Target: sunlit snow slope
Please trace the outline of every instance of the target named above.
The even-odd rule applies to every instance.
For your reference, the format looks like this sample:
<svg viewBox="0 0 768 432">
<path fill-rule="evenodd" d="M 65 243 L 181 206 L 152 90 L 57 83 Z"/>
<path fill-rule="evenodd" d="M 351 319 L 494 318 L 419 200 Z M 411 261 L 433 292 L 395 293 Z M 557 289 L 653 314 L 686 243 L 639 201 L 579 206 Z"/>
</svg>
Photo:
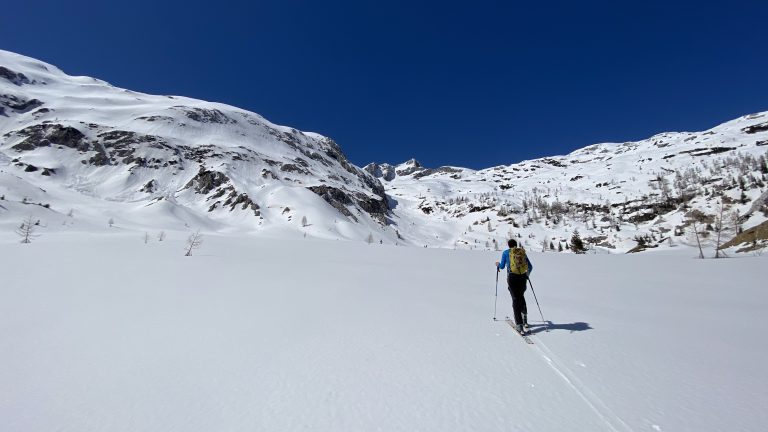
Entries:
<svg viewBox="0 0 768 432">
<path fill-rule="evenodd" d="M 394 230 L 386 230 L 388 207 L 382 184 L 366 172 L 350 164 L 337 144 L 323 136 L 272 124 L 260 116 L 231 106 L 181 97 L 148 95 L 117 88 L 94 78 L 68 76 L 50 64 L 0 50 L 0 196 L 0 219 L 10 225 L 31 213 L 46 225 L 102 226 L 112 219 L 115 225 L 136 229 L 177 229 L 183 227 L 206 230 L 250 232 L 279 229 L 320 237 L 361 239 L 375 229 L 394 238 Z"/>
<path fill-rule="evenodd" d="M 180 229 L 364 241 L 401 245 L 490 250 L 501 248 L 505 237 L 516 236 L 529 249 L 569 252 L 574 231 L 578 230 L 589 250 L 601 253 L 665 249 L 701 243 L 707 255 L 714 255 L 714 247 L 738 236 L 727 253 L 753 253 L 768 247 L 768 161 L 768 112 L 747 115 L 701 132 L 663 133 L 638 142 L 595 144 L 565 155 L 515 163 L 514 148 L 537 143 L 521 143 L 510 133 L 509 154 L 500 154 L 498 167 L 476 171 L 457 167 L 425 168 L 414 160 L 399 165 L 371 164 L 362 169 L 350 164 L 339 146 L 328 137 L 273 124 L 259 115 L 231 106 L 176 96 L 149 95 L 117 88 L 95 78 L 70 76 L 51 65 L 7 51 L 0 51 L 0 227 L 9 231 L 30 215 L 44 227 L 62 227 L 73 232 L 111 225 L 136 231 Z"/>
</svg>

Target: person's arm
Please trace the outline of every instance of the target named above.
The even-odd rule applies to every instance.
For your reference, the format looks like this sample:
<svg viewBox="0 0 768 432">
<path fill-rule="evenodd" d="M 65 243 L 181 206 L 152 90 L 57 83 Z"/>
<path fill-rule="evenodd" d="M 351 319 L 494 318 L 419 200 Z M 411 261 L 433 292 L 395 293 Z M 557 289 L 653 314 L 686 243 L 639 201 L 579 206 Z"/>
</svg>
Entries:
<svg viewBox="0 0 768 432">
<path fill-rule="evenodd" d="M 498 271 L 503 269 L 507 266 L 509 258 L 508 260 L 508 258 L 509 250 L 505 250 L 502 254 L 501 262 L 496 262 L 497 270 Z"/>
</svg>

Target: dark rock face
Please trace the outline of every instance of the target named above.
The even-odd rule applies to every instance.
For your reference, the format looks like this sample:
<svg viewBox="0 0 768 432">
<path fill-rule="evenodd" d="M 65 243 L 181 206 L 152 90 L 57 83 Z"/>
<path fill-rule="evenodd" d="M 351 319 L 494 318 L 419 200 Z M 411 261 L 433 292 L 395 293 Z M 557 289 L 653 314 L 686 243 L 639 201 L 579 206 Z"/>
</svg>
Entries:
<svg viewBox="0 0 768 432">
<path fill-rule="evenodd" d="M 136 120 L 143 120 L 148 122 L 152 122 L 161 121 L 170 122 L 174 121 L 174 118 L 169 116 L 144 116 L 136 118 Z"/>
<path fill-rule="evenodd" d="M 207 159 L 215 157 L 221 157 L 222 155 L 216 152 L 216 147 L 210 145 L 194 146 L 179 145 L 177 148 L 176 153 L 180 155 L 185 159 L 197 162 L 201 164 L 205 163 Z"/>
<path fill-rule="evenodd" d="M 222 173 L 215 171 L 210 171 L 201 166 L 198 174 L 185 185 L 185 189 L 193 188 L 197 194 L 207 195 L 215 190 L 213 194 L 207 198 L 207 201 L 214 201 L 207 210 L 211 212 L 222 206 L 229 207 L 231 211 L 235 210 L 239 205 L 242 210 L 251 209 L 257 217 L 261 217 L 259 205 L 252 200 L 246 193 L 238 193 L 236 189 L 232 186 L 228 177 Z M 224 202 L 219 199 L 226 195 Z"/>
<path fill-rule="evenodd" d="M 384 187 L 379 180 L 365 173 L 359 175 L 364 184 L 371 189 L 374 194 L 378 196 L 382 199 L 386 201 L 387 198 Z"/>
<path fill-rule="evenodd" d="M 353 204 L 351 198 L 343 191 L 339 189 L 328 186 L 322 185 L 320 186 L 316 186 L 308 187 L 308 189 L 320 196 L 330 203 L 332 201 L 347 205 Z"/>
<path fill-rule="evenodd" d="M 284 132 L 274 128 L 266 127 L 265 132 L 276 139 L 310 159 L 315 160 L 326 166 L 331 166 L 333 163 L 321 153 L 311 150 L 314 148 L 311 144 L 303 145 L 307 138 L 304 133 L 295 129 L 291 129 L 290 132 Z M 349 164 L 345 157 L 334 143 L 327 139 L 319 144 L 322 149 L 326 150 L 326 154 L 336 160 L 348 171 L 355 173 L 354 167 Z M 304 167 L 309 166 L 300 157 L 294 160 Z M 275 161 L 266 161 L 271 164 Z M 249 123 L 256 124 L 252 122 L 250 119 Z"/>
<path fill-rule="evenodd" d="M 40 147 L 47 147 L 51 145 L 58 145 L 82 151 L 89 151 L 90 145 L 87 141 L 85 135 L 75 128 L 58 124 L 53 124 L 47 123 L 43 124 L 33 125 L 16 132 L 17 135 L 26 137 L 26 139 L 12 147 L 16 151 L 28 151 Z"/>
<path fill-rule="evenodd" d="M 397 174 L 392 166 L 388 164 L 382 164 L 372 163 L 363 168 L 364 170 L 373 176 L 377 178 L 382 178 L 386 181 L 391 181 L 395 179 Z"/>
<path fill-rule="evenodd" d="M 415 173 L 415 172 L 423 170 L 423 168 L 421 164 L 417 161 L 414 159 L 410 160 L 405 163 L 412 165 L 410 167 L 396 171 L 397 175 L 402 176 L 406 176 Z"/>
<path fill-rule="evenodd" d="M 140 190 L 140 192 L 149 193 L 154 193 L 156 190 L 157 186 L 157 182 L 153 179 L 146 183 Z"/>
<path fill-rule="evenodd" d="M 0 78 L 3 78 L 9 81 L 15 85 L 20 86 L 26 84 L 31 84 L 32 82 L 24 74 L 15 72 L 5 67 L 0 66 Z"/>
<path fill-rule="evenodd" d="M 250 198 L 246 193 L 242 193 L 238 194 L 232 187 L 231 191 L 226 201 L 222 204 L 225 206 L 229 206 L 231 211 L 235 210 L 237 206 L 241 206 L 241 210 L 245 210 L 249 208 L 253 211 L 255 216 L 260 216 L 260 207 L 254 202 Z"/>
<path fill-rule="evenodd" d="M 542 162 L 556 167 L 565 168 L 567 167 L 567 165 L 555 159 L 549 158 L 545 158 L 541 160 L 543 161 Z"/>
<path fill-rule="evenodd" d="M 310 174 L 309 171 L 294 164 L 283 164 L 281 167 L 281 171 L 301 174 L 308 175 Z"/>
<path fill-rule="evenodd" d="M 123 164 L 133 164 L 143 167 L 157 169 L 181 164 L 181 160 L 176 153 L 175 149 L 168 145 L 165 140 L 157 136 L 141 134 L 129 131 L 119 130 L 113 130 L 104 132 L 98 134 L 101 146 L 96 146 L 95 150 L 101 154 L 94 157 L 92 163 L 101 164 L 114 164 L 118 162 L 118 158 Z M 134 155 L 140 149 L 144 146 L 167 151 L 169 155 L 169 159 L 152 158 L 148 159 Z"/>
<path fill-rule="evenodd" d="M 322 139 L 321 145 L 328 156 L 339 163 L 346 171 L 350 173 L 355 175 L 359 175 L 360 171 L 351 164 L 343 153 L 340 147 L 334 141 L 329 138 Z"/>
<path fill-rule="evenodd" d="M 110 165 L 110 160 L 106 153 L 102 149 L 98 149 L 97 153 L 88 159 L 88 163 L 94 166 L 103 166 Z"/>
<path fill-rule="evenodd" d="M 478 205 L 470 204 L 468 211 L 468 213 L 479 212 L 492 209 L 494 207 L 492 206 Z"/>
<path fill-rule="evenodd" d="M 209 109 L 197 108 L 178 106 L 179 107 L 174 107 L 182 110 L 187 117 L 192 120 L 201 123 L 207 123 L 226 124 L 237 123 L 237 121 L 230 118 L 218 109 Z"/>
<path fill-rule="evenodd" d="M 418 171 L 413 172 L 413 173 L 412 177 L 415 179 L 419 179 L 433 174 L 437 172 L 437 171 L 438 170 L 425 168 Z"/>
<path fill-rule="evenodd" d="M 230 181 L 228 177 L 222 173 L 215 171 L 209 171 L 204 168 L 206 167 L 201 166 L 198 174 L 194 177 L 185 185 L 184 189 L 193 188 L 196 193 L 205 195 L 209 193 L 214 189 Z"/>
<path fill-rule="evenodd" d="M 102 141 L 105 148 L 122 149 L 131 144 L 140 144 L 144 143 L 149 144 L 153 144 L 166 143 L 163 139 L 158 136 L 138 134 L 134 132 L 119 130 L 115 130 L 99 133 L 98 136 Z M 161 146 L 155 145 L 154 148 L 162 148 Z"/>
<path fill-rule="evenodd" d="M 692 156 L 703 156 L 721 153 L 730 151 L 735 150 L 735 147 L 714 147 L 710 148 L 702 148 L 691 150 L 682 151 L 678 154 L 689 154 Z"/>
<path fill-rule="evenodd" d="M 358 220 L 349 210 L 346 206 L 354 204 L 364 211 L 368 213 L 375 219 L 381 223 L 386 224 L 386 217 L 390 209 L 386 197 L 376 199 L 361 193 L 356 193 L 352 196 L 340 189 L 324 185 L 308 187 L 308 189 L 321 197 L 345 216 L 358 223 Z"/>
<path fill-rule="evenodd" d="M 0 115 L 6 115 L 6 109 L 19 114 L 28 112 L 43 105 L 43 102 L 37 99 L 26 99 L 7 94 L 0 95 Z"/>
<path fill-rule="evenodd" d="M 339 189 L 323 185 L 319 186 L 313 186 L 307 188 L 324 199 L 329 204 L 335 208 L 345 216 L 357 222 L 357 218 L 350 212 L 346 205 L 350 205 L 353 203 L 350 197 L 343 191 Z"/>
<path fill-rule="evenodd" d="M 287 133 L 271 127 L 266 127 L 265 131 L 271 136 L 277 140 L 284 143 L 293 149 L 303 153 L 308 154 L 307 150 L 302 146 L 302 142 L 300 138 L 304 134 L 292 128 L 291 131 Z"/>
<path fill-rule="evenodd" d="M 208 209 L 208 212 L 212 212 L 222 206 L 225 206 L 229 207 L 230 211 L 234 211 L 239 205 L 242 210 L 251 209 L 256 217 L 261 217 L 260 209 L 259 205 L 252 201 L 248 195 L 244 193 L 238 194 L 232 185 L 227 187 L 221 188 L 213 195 L 206 200 L 215 200 Z M 229 192 L 226 199 L 222 205 L 221 200 L 216 200 L 221 197 L 228 192 Z"/>
<path fill-rule="evenodd" d="M 759 132 L 768 131 L 768 122 L 758 124 L 754 125 L 743 128 L 742 131 L 748 134 L 753 134 Z"/>
<path fill-rule="evenodd" d="M 386 217 L 390 209 L 389 206 L 389 202 L 386 197 L 377 199 L 373 198 L 361 193 L 356 193 L 355 198 L 356 204 L 363 210 L 371 215 L 375 219 L 382 224 L 387 224 L 387 219 Z"/>
</svg>

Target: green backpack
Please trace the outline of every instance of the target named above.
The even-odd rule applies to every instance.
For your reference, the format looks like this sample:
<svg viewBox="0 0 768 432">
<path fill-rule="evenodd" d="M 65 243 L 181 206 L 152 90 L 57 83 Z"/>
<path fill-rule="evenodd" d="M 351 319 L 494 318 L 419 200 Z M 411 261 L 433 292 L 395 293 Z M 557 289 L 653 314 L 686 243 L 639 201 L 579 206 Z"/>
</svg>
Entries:
<svg viewBox="0 0 768 432">
<path fill-rule="evenodd" d="M 527 274 L 528 270 L 528 267 L 525 250 L 521 247 L 515 247 L 510 249 L 509 256 L 509 273 L 518 274 L 518 275 Z"/>
</svg>

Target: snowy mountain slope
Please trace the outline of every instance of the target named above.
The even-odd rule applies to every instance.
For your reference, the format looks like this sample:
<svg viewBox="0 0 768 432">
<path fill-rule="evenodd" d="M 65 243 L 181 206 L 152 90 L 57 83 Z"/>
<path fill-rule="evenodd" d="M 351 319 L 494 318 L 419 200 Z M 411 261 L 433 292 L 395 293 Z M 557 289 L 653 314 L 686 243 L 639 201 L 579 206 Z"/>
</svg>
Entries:
<svg viewBox="0 0 768 432">
<path fill-rule="evenodd" d="M 765 256 L 747 256 L 729 260 L 692 260 L 693 220 L 710 255 L 721 201 L 742 227 L 747 249 L 765 224 L 766 113 L 744 117 L 701 133 L 664 134 L 636 143 L 595 145 L 566 155 L 476 171 L 451 166 L 430 171 L 416 162 L 355 168 L 331 139 L 279 126 L 237 108 L 179 97 L 145 95 L 116 88 L 89 77 L 72 77 L 36 60 L 0 51 L 0 341 L 0 423 L 2 431 L 203 431 L 218 430 L 563 431 L 759 431 L 767 424 L 764 313 L 768 303 L 764 282 Z M 492 249 L 508 236 L 520 236 L 536 265 L 532 281 L 551 332 L 535 326 L 534 346 L 525 345 L 505 323 L 490 320 L 496 304 L 501 318 L 511 310 L 503 279 L 494 286 L 491 264 L 500 258 L 498 252 L 394 247 L 393 243 L 458 248 Z M 537 244 L 565 245 L 577 227 L 596 252 L 628 251 L 642 241 L 657 252 L 638 256 L 537 253 Z M 31 244 L 21 245 L 14 231 L 27 216 L 40 221 Z M 189 230 L 205 230 L 203 248 L 183 257 Z M 368 240 L 385 245 L 331 241 L 339 239 Z M 535 320 L 539 313 L 529 292 L 529 311 Z"/>
<path fill-rule="evenodd" d="M 273 226 L 299 226 L 304 216 L 313 225 L 304 229 L 317 236 L 347 237 L 357 229 L 357 238 L 386 223 L 389 208 L 380 182 L 348 162 L 338 145 L 326 137 L 272 124 L 260 116 L 230 106 L 174 96 L 154 96 L 120 89 L 93 78 L 68 76 L 51 65 L 0 50 L 0 192 L 8 203 L 35 202 L 50 207 L 39 216 L 54 220 L 74 209 L 75 217 L 87 222 L 102 224 L 112 217 L 125 226 L 152 226 L 157 213 L 166 214 L 169 229 L 183 223 L 248 231 Z M 343 235 L 337 224 L 345 222 L 348 233 Z"/>
<path fill-rule="evenodd" d="M 169 232 L 166 241 L 144 243 L 136 233 L 121 235 L 54 233 L 22 246 L 11 233 L 0 233 L 0 254 L 4 267 L 0 293 L 0 417 L 3 431 L 211 431 L 215 430 L 322 431 L 668 431 L 761 431 L 768 422 L 768 376 L 765 372 L 768 294 L 764 287 L 765 257 L 695 261 L 688 251 L 649 254 L 588 256 L 532 253 L 534 287 L 545 318 L 552 322 L 550 333 L 536 328 L 534 347 L 525 344 L 505 323 L 493 322 L 495 253 L 371 245 L 358 242 L 206 235 L 204 246 L 191 257 L 183 257 L 185 232 Z M 499 282 L 498 317 L 510 314 L 510 297 Z M 530 290 L 527 294 L 532 319 L 541 320 Z M 297 252 L 310 257 L 297 266 Z"/>
<path fill-rule="evenodd" d="M 666 133 L 638 142 L 592 145 L 563 156 L 555 156 L 476 171 L 458 167 L 424 168 L 415 159 L 399 165 L 371 164 L 361 170 L 348 161 L 338 145 L 326 137 L 273 124 L 258 115 L 230 106 L 174 96 L 154 96 L 117 88 L 94 78 L 69 76 L 49 64 L 0 50 L 0 225 L 10 229 L 31 213 L 43 226 L 74 230 L 109 224 L 132 230 L 195 229 L 358 240 L 433 247 L 497 249 L 506 237 L 518 236 L 528 248 L 568 251 L 575 229 L 595 252 L 618 252 L 702 244 L 711 255 L 718 236 L 723 244 L 744 229 L 754 237 L 742 236 L 732 250 L 754 251 L 768 246 L 768 234 L 760 227 L 768 218 L 765 156 L 768 151 L 768 112 L 745 116 L 703 132 Z"/>
<path fill-rule="evenodd" d="M 477 171 L 455 167 L 425 168 L 413 159 L 401 165 L 371 164 L 364 169 L 383 180 L 387 193 L 397 202 L 394 213 L 411 222 L 411 227 L 440 226 L 435 232 L 445 246 L 487 248 L 498 238 L 515 231 L 530 248 L 558 248 L 569 242 L 575 228 L 599 250 L 624 252 L 637 246 L 639 241 L 655 247 L 668 247 L 677 243 L 693 244 L 688 220 L 692 210 L 704 212 L 701 234 L 706 245 L 713 242 L 717 228 L 708 227 L 719 220 L 721 196 L 723 201 L 722 237 L 732 237 L 738 231 L 764 222 L 768 213 L 768 200 L 766 194 L 768 142 L 768 112 L 741 117 L 701 133 L 664 133 L 639 142 L 597 144 L 575 151 L 569 155 L 544 158 Z"/>
</svg>

